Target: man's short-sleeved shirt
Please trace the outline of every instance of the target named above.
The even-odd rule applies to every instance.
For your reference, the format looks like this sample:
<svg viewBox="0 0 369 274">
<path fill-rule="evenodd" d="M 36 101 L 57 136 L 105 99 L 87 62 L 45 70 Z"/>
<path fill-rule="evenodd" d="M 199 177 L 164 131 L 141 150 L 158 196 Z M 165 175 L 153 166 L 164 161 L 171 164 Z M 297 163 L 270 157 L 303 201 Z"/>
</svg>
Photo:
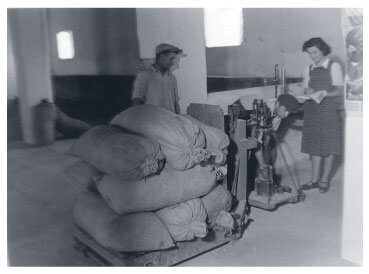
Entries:
<svg viewBox="0 0 369 274">
<path fill-rule="evenodd" d="M 134 85 L 132 96 L 132 100 L 136 98 L 140 99 L 146 104 L 156 105 L 167 109 L 175 113 L 175 106 L 177 101 L 177 104 L 179 100 L 177 82 L 176 77 L 169 71 L 165 72 L 163 76 L 160 71 L 154 67 L 152 65 L 149 69 L 139 72 L 136 78 Z"/>
</svg>

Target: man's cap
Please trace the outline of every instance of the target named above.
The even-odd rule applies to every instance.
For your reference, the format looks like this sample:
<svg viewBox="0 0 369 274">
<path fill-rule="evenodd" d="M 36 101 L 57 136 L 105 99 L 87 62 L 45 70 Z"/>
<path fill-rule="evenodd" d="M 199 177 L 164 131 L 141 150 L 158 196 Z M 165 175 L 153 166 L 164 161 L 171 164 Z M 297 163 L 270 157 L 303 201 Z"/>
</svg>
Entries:
<svg viewBox="0 0 369 274">
<path fill-rule="evenodd" d="M 285 107 L 289 113 L 297 113 L 300 107 L 300 105 L 297 99 L 293 96 L 289 94 L 283 94 L 279 95 L 277 100 L 280 104 L 281 105 L 285 106 Z"/>
<path fill-rule="evenodd" d="M 168 51 L 173 52 L 177 54 L 182 54 L 183 52 L 183 50 L 175 46 L 169 44 L 163 43 L 161 44 L 160 44 L 156 47 L 155 52 L 156 55 L 160 54 L 161 52 Z"/>
</svg>

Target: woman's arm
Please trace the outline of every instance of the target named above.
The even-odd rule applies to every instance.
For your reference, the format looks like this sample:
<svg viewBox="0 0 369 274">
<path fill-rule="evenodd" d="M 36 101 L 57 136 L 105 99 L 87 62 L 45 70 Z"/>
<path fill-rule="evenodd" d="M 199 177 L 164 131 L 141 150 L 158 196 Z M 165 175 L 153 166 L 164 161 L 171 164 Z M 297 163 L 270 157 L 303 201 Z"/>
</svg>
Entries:
<svg viewBox="0 0 369 274">
<path fill-rule="evenodd" d="M 324 97 L 332 97 L 341 96 L 343 95 L 344 87 L 342 86 L 333 86 L 333 89 L 330 91 L 326 93 L 328 94 Z"/>
<path fill-rule="evenodd" d="M 310 78 L 309 71 L 309 67 L 311 66 L 307 66 L 304 71 L 303 76 L 303 83 L 302 83 L 304 90 L 303 88 L 304 94 L 305 94 L 309 95 L 314 93 L 314 91 L 313 89 L 309 87 Z"/>
<path fill-rule="evenodd" d="M 341 96 L 343 95 L 344 87 L 344 82 L 343 73 L 340 64 L 336 62 L 334 62 L 331 67 L 331 71 L 332 85 L 333 86 L 332 90 L 328 91 L 326 97 L 332 97 Z"/>
</svg>

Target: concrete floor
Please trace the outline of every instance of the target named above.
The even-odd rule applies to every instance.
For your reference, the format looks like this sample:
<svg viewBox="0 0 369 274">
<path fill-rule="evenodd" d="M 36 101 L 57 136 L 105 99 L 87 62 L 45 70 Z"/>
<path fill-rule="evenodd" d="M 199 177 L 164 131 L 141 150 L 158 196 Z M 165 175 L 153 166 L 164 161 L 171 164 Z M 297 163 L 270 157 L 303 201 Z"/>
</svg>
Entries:
<svg viewBox="0 0 369 274">
<path fill-rule="evenodd" d="M 73 228 L 72 211 L 74 201 L 79 191 L 70 182 L 63 172 L 64 168 L 76 160 L 64 154 L 74 140 L 64 140 L 47 147 L 36 148 L 13 144 L 8 144 L 8 181 L 7 190 L 8 218 L 8 261 L 10 266 L 96 266 L 95 262 L 75 250 L 72 235 Z M 295 204 L 286 204 L 271 212 L 252 207 L 250 217 L 252 221 L 245 232 L 243 238 L 181 264 L 180 266 L 353 266 L 355 265 L 340 258 L 341 249 L 340 245 L 341 235 L 342 206 L 342 168 L 339 168 L 332 180 L 331 190 L 325 194 L 319 194 L 317 190 L 306 191 L 307 196 L 305 201 Z M 308 179 L 308 162 L 302 162 L 299 170 L 302 174 L 302 179 Z"/>
</svg>

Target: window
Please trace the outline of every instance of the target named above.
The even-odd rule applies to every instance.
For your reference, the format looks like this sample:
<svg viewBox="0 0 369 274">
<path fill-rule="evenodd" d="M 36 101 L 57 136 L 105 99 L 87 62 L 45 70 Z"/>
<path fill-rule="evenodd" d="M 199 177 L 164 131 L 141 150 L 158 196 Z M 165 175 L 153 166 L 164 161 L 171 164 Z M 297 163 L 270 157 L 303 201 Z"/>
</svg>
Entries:
<svg viewBox="0 0 369 274">
<path fill-rule="evenodd" d="M 63 31 L 62 31 L 56 34 L 57 43 L 58 57 L 63 60 L 66 59 L 73 59 L 75 55 L 73 33 L 71 30 Z"/>
<path fill-rule="evenodd" d="M 225 9 L 205 9 L 204 14 L 205 38 L 207 47 L 215 47 L 238 46 L 242 44 L 243 38 L 243 15 L 242 8 L 227 8 Z"/>
</svg>

